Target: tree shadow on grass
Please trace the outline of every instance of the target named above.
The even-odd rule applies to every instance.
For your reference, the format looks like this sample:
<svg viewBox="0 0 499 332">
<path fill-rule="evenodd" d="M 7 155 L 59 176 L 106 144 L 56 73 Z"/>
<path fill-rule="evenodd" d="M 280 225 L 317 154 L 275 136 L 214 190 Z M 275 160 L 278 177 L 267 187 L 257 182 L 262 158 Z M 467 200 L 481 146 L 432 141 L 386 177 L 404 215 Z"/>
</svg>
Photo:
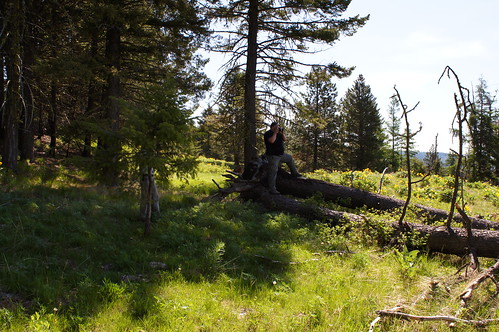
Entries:
<svg viewBox="0 0 499 332">
<path fill-rule="evenodd" d="M 0 294 L 12 294 L 25 300 L 17 304 L 33 303 L 29 311 L 35 311 L 42 307 L 60 307 L 60 314 L 82 317 L 90 317 L 99 311 L 106 301 L 113 301 L 113 285 L 122 285 L 125 292 L 132 291 L 130 303 L 136 303 L 128 309 L 138 318 L 147 314 L 159 285 L 170 275 L 180 274 L 188 282 L 209 282 L 223 276 L 231 277 L 246 293 L 270 283 L 277 277 L 286 281 L 291 254 L 288 244 L 296 240 L 295 229 L 303 227 L 301 219 L 282 214 L 267 213 L 251 203 L 230 202 L 224 203 L 212 202 L 202 203 L 190 196 L 179 197 L 167 196 L 162 202 L 162 213 L 156 217 L 151 237 L 143 237 L 143 226 L 138 217 L 138 205 L 134 196 L 126 193 L 108 194 L 94 188 L 63 188 L 55 189 L 38 186 L 22 191 L 0 192 L 0 245 L 2 253 L 0 275 Z"/>
</svg>

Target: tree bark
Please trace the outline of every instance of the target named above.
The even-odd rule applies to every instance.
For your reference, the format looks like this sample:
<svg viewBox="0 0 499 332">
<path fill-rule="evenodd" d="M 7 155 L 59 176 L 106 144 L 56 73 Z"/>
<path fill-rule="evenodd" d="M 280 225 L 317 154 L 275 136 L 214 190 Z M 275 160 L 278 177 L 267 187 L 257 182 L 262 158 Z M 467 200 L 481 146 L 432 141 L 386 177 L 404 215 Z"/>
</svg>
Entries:
<svg viewBox="0 0 499 332">
<path fill-rule="evenodd" d="M 470 238 L 466 229 L 460 228 L 451 228 L 450 230 L 445 226 L 432 226 L 410 223 L 406 223 L 409 228 L 423 235 L 428 236 L 427 246 L 430 251 L 438 252 L 457 255 L 467 255 L 471 246 L 475 251 L 477 256 L 495 258 L 499 257 L 499 231 L 483 230 L 473 230 L 473 236 Z M 316 220 L 334 225 L 338 225 L 347 220 L 359 223 L 366 222 L 363 216 L 324 208 L 314 207 L 283 195 L 272 195 L 262 184 L 240 184 L 238 187 L 241 193 L 240 197 L 246 200 L 250 199 L 259 203 L 269 210 L 278 211 L 282 211 L 301 216 L 309 220 Z M 393 222 L 392 225 L 396 230 L 399 227 L 398 222 Z"/>
<path fill-rule="evenodd" d="M 300 202 L 296 200 L 283 195 L 276 195 L 270 194 L 268 190 L 262 185 L 258 184 L 248 190 L 241 192 L 240 197 L 246 200 L 250 199 L 259 203 L 269 210 L 286 212 L 298 215 L 310 220 L 317 220 L 323 222 L 329 223 L 333 225 L 337 225 L 346 220 L 351 220 L 357 222 L 363 222 L 364 218 L 359 215 L 312 206 L 309 204 Z"/>
<path fill-rule="evenodd" d="M 280 169 L 277 180 L 277 190 L 284 194 L 302 198 L 308 198 L 320 192 L 324 200 L 334 202 L 342 206 L 351 208 L 365 207 L 380 210 L 389 210 L 403 207 L 405 202 L 401 200 L 353 188 L 314 179 L 296 179 Z M 447 211 L 416 204 L 414 206 L 418 208 L 421 212 L 422 217 L 429 221 L 447 220 L 448 215 Z M 483 219 L 470 217 L 473 229 L 499 229 L 499 223 Z M 455 216 L 454 220 L 462 222 L 462 216 Z"/>
<path fill-rule="evenodd" d="M 91 118 L 94 112 L 97 105 L 97 89 L 96 84 L 94 79 L 90 79 L 88 83 L 88 90 L 87 103 L 85 112 L 85 116 L 87 119 Z M 84 144 L 82 154 L 83 157 L 90 157 L 92 153 L 91 150 L 92 138 L 92 134 L 87 128 L 84 133 Z M 90 53 L 89 55 L 92 59 L 96 57 L 98 53 L 98 41 L 97 32 L 94 30 L 92 34 L 90 49 Z"/>
<path fill-rule="evenodd" d="M 430 251 L 458 255 L 467 255 L 471 245 L 478 257 L 486 257 L 495 258 L 499 257 L 499 231 L 483 230 L 473 230 L 473 237 L 469 237 L 466 229 L 460 228 L 451 228 L 450 230 L 445 226 L 432 226 L 410 223 L 406 223 L 409 228 L 423 235 L 428 236 L 427 246 Z M 252 186 L 241 186 L 241 198 L 246 199 L 250 199 L 261 204 L 267 209 L 275 211 L 282 211 L 298 215 L 311 220 L 316 220 L 334 225 L 340 224 L 346 220 L 350 220 L 358 223 L 365 222 L 365 218 L 362 216 L 339 211 L 334 211 L 329 209 L 310 206 L 310 204 L 303 203 L 283 195 L 271 195 L 263 185 L 255 184 Z M 396 230 L 399 227 L 398 222 L 393 222 L 392 225 Z"/>
<path fill-rule="evenodd" d="M 57 144 L 57 113 L 58 108 L 57 97 L 58 92 L 57 89 L 56 82 L 52 79 L 51 88 L 50 109 L 48 117 L 48 133 L 50 137 L 49 152 L 49 156 L 55 157 L 57 152 L 56 150 Z"/>
<path fill-rule="evenodd" d="M 466 307 L 472 295 L 474 290 L 483 282 L 488 278 L 493 279 L 494 275 L 499 274 L 499 259 L 495 264 L 480 274 L 479 276 L 469 283 L 465 290 L 460 294 L 461 302 L 461 307 Z"/>
<path fill-rule="evenodd" d="M 245 95 L 244 99 L 245 121 L 246 126 L 244 144 L 244 163 L 246 164 L 257 157 L 256 142 L 256 82 L 257 60 L 258 42 L 257 44 L 258 26 L 258 20 L 259 10 L 258 8 L 259 0 L 249 0 L 248 23 L 248 35 L 247 60 L 245 78 Z"/>
<path fill-rule="evenodd" d="M 145 229 L 144 232 L 145 235 L 149 235 L 151 231 L 152 227 L 152 212 L 160 212 L 159 201 L 159 196 L 153 173 L 154 171 L 152 168 L 148 167 L 142 176 L 141 183 L 141 200 L 140 211 L 141 217 L 144 222 Z"/>
<path fill-rule="evenodd" d="M 5 78 L 4 80 L 5 72 L 5 66 L 4 55 L 0 53 L 0 105 L 4 105 L 5 97 Z M 3 147 L 4 133 L 3 118 L 4 118 L 3 114 L 4 110 L 0 106 L 0 155 L 3 155 Z M 0 24 L 4 25 L 3 24 L 3 19 L 0 19 Z"/>
<path fill-rule="evenodd" d="M 105 116 L 109 123 L 108 134 L 104 139 L 103 146 L 106 153 L 106 160 L 103 166 L 104 179 L 108 185 L 114 186 L 118 184 L 119 180 L 119 168 L 117 164 L 119 159 L 119 155 L 121 151 L 121 145 L 117 136 L 120 125 L 120 109 L 118 99 L 121 95 L 120 71 L 121 67 L 121 29 L 118 25 L 113 25 L 108 28 L 106 35 L 106 58 L 108 62 L 108 72 L 107 87 L 104 98 Z"/>
<path fill-rule="evenodd" d="M 22 63 L 21 62 L 21 48 L 22 34 L 24 22 L 23 16 L 23 2 L 19 0 L 10 0 L 5 4 L 6 12 L 5 33 L 7 36 L 5 44 L 7 85 L 5 99 L 5 107 L 3 117 L 3 131 L 4 135 L 3 162 L 6 167 L 16 171 L 18 164 L 17 160 L 18 156 L 18 136 L 19 118 L 22 104 L 20 83 Z"/>
<path fill-rule="evenodd" d="M 30 162 L 34 162 L 34 137 L 33 133 L 34 113 L 34 100 L 32 83 L 34 79 L 33 71 L 33 67 L 35 64 L 35 48 L 36 42 L 34 36 L 34 25 L 31 21 L 26 24 L 26 32 L 23 39 L 23 69 L 22 82 L 22 93 L 24 101 L 22 109 L 21 120 L 21 124 L 19 132 L 19 151 L 21 160 L 29 160 Z M 38 9 L 33 1 L 27 1 L 25 5 L 31 7 L 26 11 Z"/>
<path fill-rule="evenodd" d="M 474 230 L 472 239 L 468 238 L 466 229 L 460 228 L 448 228 L 445 226 L 432 226 L 410 223 L 406 223 L 411 229 L 418 232 L 423 235 L 428 235 L 427 245 L 430 251 L 440 252 L 449 254 L 460 255 L 467 255 L 471 245 L 476 251 L 477 256 L 482 257 L 496 258 L 499 257 L 499 231 L 483 230 Z M 392 223 L 392 226 L 398 228 L 398 224 Z"/>
<path fill-rule="evenodd" d="M 376 312 L 379 316 L 393 317 L 401 319 L 415 320 L 420 321 L 445 321 L 453 323 L 458 323 L 476 326 L 477 327 L 485 327 L 491 325 L 495 325 L 499 324 L 499 319 L 470 320 L 462 319 L 457 317 L 451 316 L 426 316 L 414 315 L 401 312 L 390 311 L 386 310 L 380 310 Z"/>
</svg>

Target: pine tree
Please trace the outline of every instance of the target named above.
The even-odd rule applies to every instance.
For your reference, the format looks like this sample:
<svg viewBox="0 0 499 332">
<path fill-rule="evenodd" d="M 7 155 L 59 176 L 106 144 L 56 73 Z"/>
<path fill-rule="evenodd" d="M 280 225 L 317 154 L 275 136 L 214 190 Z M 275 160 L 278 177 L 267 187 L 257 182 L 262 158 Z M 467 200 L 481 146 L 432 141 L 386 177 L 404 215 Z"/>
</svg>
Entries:
<svg viewBox="0 0 499 332">
<path fill-rule="evenodd" d="M 326 69 L 318 67 L 313 67 L 311 71 L 306 77 L 306 93 L 301 94 L 301 101 L 297 104 L 295 117 L 293 122 L 292 131 L 293 132 L 291 144 L 295 157 L 305 163 L 304 167 L 313 170 L 321 168 L 336 168 L 338 165 L 338 147 L 339 125 L 338 107 L 336 100 L 338 94 L 336 86 L 331 80 L 333 76 Z"/>
<path fill-rule="evenodd" d="M 342 102 L 341 110 L 342 118 L 342 132 L 345 148 L 343 153 L 345 162 L 344 167 L 351 169 L 361 170 L 366 168 L 381 169 L 384 159 L 383 150 L 384 142 L 383 123 L 375 97 L 373 96 L 369 85 L 367 85 L 363 76 L 359 75 L 352 87 L 348 89 Z"/>
<path fill-rule="evenodd" d="M 244 105 L 244 72 L 241 70 L 236 70 L 228 74 L 222 86 L 221 92 L 216 104 L 219 106 L 215 109 L 211 109 L 203 114 L 203 126 L 210 140 L 209 145 L 213 155 L 216 157 L 235 162 L 236 168 L 239 167 L 243 160 L 244 125 L 244 115 L 243 111 Z"/>
<path fill-rule="evenodd" d="M 468 121 L 469 129 L 470 153 L 469 163 L 471 170 L 471 181 L 497 181 L 497 174 L 499 166 L 499 134 L 498 130 L 499 116 L 499 112 L 495 105 L 495 99 L 487 90 L 487 82 L 481 77 L 479 83 L 476 88 L 474 102 L 471 107 Z"/>
<path fill-rule="evenodd" d="M 121 171 L 128 167 L 124 163 L 120 127 L 127 119 L 122 117 L 121 110 L 123 103 L 134 103 L 145 102 L 142 88 L 147 85 L 164 83 L 165 77 L 174 77 L 179 90 L 186 91 L 193 103 L 209 85 L 207 79 L 199 70 L 205 63 L 194 54 L 207 35 L 206 22 L 200 14 L 199 3 L 193 0 L 172 1 L 162 0 L 147 2 L 140 0 L 109 1 L 105 2 L 95 0 L 27 1 L 9 0 L 0 3 L 0 20 L 4 29 L 0 37 L 3 78 L 8 77 L 10 82 L 19 82 L 23 84 L 10 84 L 8 89 L 4 89 L 7 84 L 0 80 L 6 108 L 2 108 L 2 142 L 9 147 L 3 149 L 3 156 L 5 166 L 14 168 L 18 158 L 17 151 L 21 148 L 21 158 L 31 159 L 34 128 L 29 125 L 36 124 L 39 138 L 44 134 L 50 134 L 50 152 L 54 157 L 63 140 L 67 147 L 81 148 L 86 156 L 93 155 L 94 166 L 91 173 L 99 175 L 100 179 L 113 184 L 117 183 Z M 91 149 L 96 139 L 103 153 L 95 154 Z M 25 96 L 23 102 L 12 96 Z"/>
<path fill-rule="evenodd" d="M 225 25 L 218 32 L 227 36 L 221 43 L 214 46 L 214 50 L 233 54 L 226 66 L 230 68 L 245 67 L 245 90 L 244 109 L 246 127 L 245 131 L 244 158 L 246 163 L 256 157 L 257 100 L 276 98 L 284 101 L 275 90 L 291 92 L 290 83 L 298 78 L 296 67 L 302 64 L 294 59 L 294 53 L 313 53 L 309 50 L 310 44 L 319 43 L 334 44 L 341 35 L 351 35 L 366 23 L 368 17 L 354 17 L 342 19 L 337 18 L 347 10 L 350 0 L 326 1 L 248 0 L 242 1 L 212 2 L 216 4 L 210 8 L 210 15 Z M 338 77 L 349 75 L 352 69 L 344 68 L 334 63 L 323 65 Z"/>
<path fill-rule="evenodd" d="M 396 171 L 400 168 L 402 155 L 401 156 L 402 144 L 402 140 L 400 132 L 400 116 L 397 114 L 401 111 L 396 96 L 392 96 L 390 99 L 390 104 L 388 110 L 388 118 L 386 122 L 387 133 L 390 145 L 390 151 L 388 157 L 388 164 L 392 171 Z"/>
<path fill-rule="evenodd" d="M 82 22 L 79 32 L 86 40 L 84 54 L 81 59 L 83 65 L 87 65 L 88 78 L 85 89 L 88 93 L 85 103 L 83 119 L 79 121 L 87 129 L 80 134 L 85 137 L 86 154 L 88 155 L 92 137 L 98 137 L 98 148 L 95 154 L 95 165 L 100 179 L 110 184 L 118 184 L 120 172 L 127 168 L 121 147 L 120 126 L 126 120 L 121 113 L 123 102 L 145 102 L 142 87 L 153 84 L 163 84 L 165 77 L 175 77 L 178 89 L 188 92 L 194 102 L 201 92 L 209 87 L 206 78 L 199 70 L 204 63 L 194 53 L 206 35 L 205 21 L 199 16 L 199 9 L 195 1 L 155 1 L 149 4 L 139 0 L 109 1 L 104 4 L 95 0 L 91 0 L 83 4 L 82 11 L 90 17 Z M 95 30 L 97 26 L 105 29 Z"/>
<path fill-rule="evenodd" d="M 438 134 L 435 138 L 435 143 L 431 146 L 429 151 L 427 152 L 426 153 L 424 158 L 423 159 L 426 168 L 426 172 L 429 174 L 430 173 L 438 175 L 442 175 L 442 162 L 438 152 Z"/>
<path fill-rule="evenodd" d="M 22 103 L 21 85 L 20 85 L 22 74 L 22 36 L 24 28 L 25 16 L 25 10 L 24 1 L 18 0 L 8 0 L 3 3 L 1 8 L 4 24 L 0 42 L 0 51 L 5 54 L 5 63 L 7 84 L 5 90 L 5 103 L 2 107 L 3 143 L 3 151 L 2 160 L 5 167 L 17 172 L 18 162 L 18 134 Z"/>
</svg>

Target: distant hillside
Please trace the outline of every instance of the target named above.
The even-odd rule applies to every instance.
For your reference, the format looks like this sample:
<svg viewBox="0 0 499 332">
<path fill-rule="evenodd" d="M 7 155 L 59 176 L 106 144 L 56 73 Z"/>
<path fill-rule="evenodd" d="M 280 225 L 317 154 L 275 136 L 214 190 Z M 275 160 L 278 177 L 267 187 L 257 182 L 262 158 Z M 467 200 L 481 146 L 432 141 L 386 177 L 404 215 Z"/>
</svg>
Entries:
<svg viewBox="0 0 499 332">
<path fill-rule="evenodd" d="M 445 164 L 445 163 L 447 159 L 449 154 L 448 153 L 438 152 L 438 154 L 443 164 Z M 416 158 L 420 160 L 423 160 L 426 155 L 427 152 L 417 152 L 416 154 Z"/>
</svg>

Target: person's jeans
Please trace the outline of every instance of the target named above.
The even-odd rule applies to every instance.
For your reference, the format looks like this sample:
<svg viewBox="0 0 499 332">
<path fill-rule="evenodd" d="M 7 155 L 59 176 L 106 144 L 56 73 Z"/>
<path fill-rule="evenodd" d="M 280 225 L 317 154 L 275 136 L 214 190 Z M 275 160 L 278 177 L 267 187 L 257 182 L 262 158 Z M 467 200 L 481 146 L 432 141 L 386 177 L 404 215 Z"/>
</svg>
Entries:
<svg viewBox="0 0 499 332">
<path fill-rule="evenodd" d="M 276 182 L 277 174 L 280 163 L 286 163 L 290 169 L 292 175 L 299 174 L 295 166 L 294 161 L 291 155 L 287 154 L 282 155 L 267 155 L 269 166 L 268 183 L 268 187 L 270 191 L 276 191 Z"/>
</svg>

